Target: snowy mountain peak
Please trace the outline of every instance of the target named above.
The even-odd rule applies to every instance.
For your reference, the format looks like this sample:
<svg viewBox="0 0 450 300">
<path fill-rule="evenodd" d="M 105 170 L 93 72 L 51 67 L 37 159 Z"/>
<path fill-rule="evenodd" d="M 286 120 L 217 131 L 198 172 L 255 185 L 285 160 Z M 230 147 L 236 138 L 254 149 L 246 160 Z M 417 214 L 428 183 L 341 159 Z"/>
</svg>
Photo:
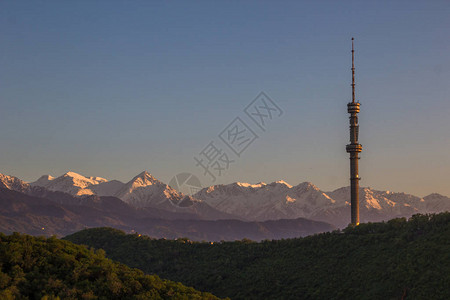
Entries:
<svg viewBox="0 0 450 300">
<path fill-rule="evenodd" d="M 36 181 L 29 184 L 32 186 L 45 186 L 51 181 L 55 179 L 56 178 L 50 175 L 43 175 Z"/>
<path fill-rule="evenodd" d="M 97 184 L 103 182 L 107 182 L 108 180 L 104 178 L 100 177 L 90 177 L 84 176 L 80 174 L 73 172 L 70 171 L 61 176 L 64 177 L 69 177 L 79 181 L 92 181 L 92 184 Z"/>
<path fill-rule="evenodd" d="M 29 185 L 25 182 L 18 178 L 14 176 L 4 175 L 5 174 L 0 174 L 0 188 L 3 188 L 22 192 L 26 191 L 29 187 Z"/>
<path fill-rule="evenodd" d="M 320 189 L 310 182 L 304 182 L 297 185 L 298 186 L 292 187 L 296 190 L 302 190 L 307 191 L 309 190 L 320 191 Z"/>
<path fill-rule="evenodd" d="M 147 171 L 143 171 L 132 179 L 129 183 L 132 183 L 134 187 L 143 186 L 147 186 L 155 184 L 164 184 L 158 180 L 149 173 Z"/>
<path fill-rule="evenodd" d="M 143 171 L 127 183 L 117 192 L 115 196 L 132 205 L 138 207 L 144 207 L 158 205 L 165 203 L 176 203 L 184 197 L 184 195 L 178 192 L 166 184 L 158 180 L 149 173 L 145 171 Z"/>
<path fill-rule="evenodd" d="M 143 171 L 136 176 L 134 177 L 142 177 L 149 176 L 153 177 L 150 173 L 145 170 Z"/>
<path fill-rule="evenodd" d="M 280 181 L 277 181 L 274 183 L 284 185 L 288 187 L 288 188 L 292 188 L 292 185 L 289 184 L 283 180 L 278 180 Z"/>
<path fill-rule="evenodd" d="M 52 176 L 47 174 L 48 175 L 43 175 L 37 180 L 42 179 L 44 179 L 48 181 L 50 181 L 56 178 Z"/>
<path fill-rule="evenodd" d="M 80 174 L 70 171 L 66 173 L 61 176 L 62 177 L 70 177 L 76 179 L 83 179 L 88 178 Z"/>
<path fill-rule="evenodd" d="M 259 188 L 266 185 L 265 183 L 261 182 L 257 184 L 253 184 L 247 183 L 236 182 L 235 184 L 241 187 L 248 187 L 255 188 Z"/>
<path fill-rule="evenodd" d="M 58 191 L 68 193 L 75 196 L 90 195 L 97 194 L 90 188 L 93 186 L 108 182 L 109 181 L 105 179 L 100 177 L 86 177 L 80 174 L 70 171 L 56 178 L 49 175 L 44 175 L 40 177 L 37 181 L 30 183 L 31 186 L 38 186 L 46 188 L 52 191 Z"/>
</svg>

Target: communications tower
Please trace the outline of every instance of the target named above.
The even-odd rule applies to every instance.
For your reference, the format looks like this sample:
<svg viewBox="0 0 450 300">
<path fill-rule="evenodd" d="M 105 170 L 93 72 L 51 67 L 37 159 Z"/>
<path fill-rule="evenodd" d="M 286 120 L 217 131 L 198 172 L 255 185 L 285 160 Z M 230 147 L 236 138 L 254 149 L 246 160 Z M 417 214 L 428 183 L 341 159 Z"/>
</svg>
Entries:
<svg viewBox="0 0 450 300">
<path fill-rule="evenodd" d="M 354 38 L 352 38 L 352 84 L 352 102 L 348 103 L 347 106 L 348 113 L 350 114 L 349 121 L 350 119 L 350 144 L 346 145 L 346 150 L 350 155 L 350 175 L 351 197 L 351 224 L 355 226 L 359 225 L 359 181 L 360 179 L 358 170 L 358 166 L 359 154 L 362 150 L 362 145 L 358 141 L 359 128 L 357 115 L 360 111 L 360 105 L 359 101 L 355 101 L 355 77 L 354 54 L 354 46 L 353 44 Z"/>
</svg>

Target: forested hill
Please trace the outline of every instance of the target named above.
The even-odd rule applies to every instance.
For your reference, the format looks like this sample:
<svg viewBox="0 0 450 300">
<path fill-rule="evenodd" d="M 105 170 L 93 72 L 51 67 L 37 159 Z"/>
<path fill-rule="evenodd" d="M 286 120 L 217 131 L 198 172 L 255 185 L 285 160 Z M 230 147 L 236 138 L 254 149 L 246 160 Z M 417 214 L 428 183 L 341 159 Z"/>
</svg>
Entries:
<svg viewBox="0 0 450 300">
<path fill-rule="evenodd" d="M 104 250 L 94 251 L 67 241 L 63 241 L 53 238 L 34 237 L 15 233 L 9 236 L 0 233 L 0 299 L 4 300 L 11 299 L 101 299 L 109 300 L 118 299 L 219 299 L 208 293 L 203 293 L 175 282 L 160 279 L 157 275 L 146 275 L 141 271 L 110 260 L 104 257 Z"/>
<path fill-rule="evenodd" d="M 164 278 L 182 282 L 198 289 L 208 291 L 223 297 L 227 296 L 233 299 L 450 299 L 450 212 L 436 215 L 416 215 L 409 219 L 395 219 L 385 223 L 362 224 L 357 227 L 303 238 L 255 243 L 247 240 L 234 242 L 210 243 L 198 243 L 183 239 L 175 241 L 171 240 L 157 240 L 135 234 L 127 235 L 120 231 L 106 228 L 88 229 L 66 237 L 71 241 L 105 249 L 108 256 L 133 267 L 138 267 L 148 273 L 154 273 Z"/>
</svg>

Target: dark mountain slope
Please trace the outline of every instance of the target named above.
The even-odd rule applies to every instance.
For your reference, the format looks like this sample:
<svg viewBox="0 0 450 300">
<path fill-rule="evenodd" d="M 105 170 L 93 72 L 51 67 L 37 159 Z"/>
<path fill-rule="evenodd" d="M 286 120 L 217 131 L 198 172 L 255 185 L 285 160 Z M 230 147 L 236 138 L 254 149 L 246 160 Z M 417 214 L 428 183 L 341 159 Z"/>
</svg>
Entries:
<svg viewBox="0 0 450 300">
<path fill-rule="evenodd" d="M 151 239 L 147 237 L 136 235 L 126 235 L 122 232 L 111 229 L 92 229 L 82 231 L 67 237 L 70 241 L 104 249 L 109 257 L 133 267 L 141 267 L 145 272 L 158 274 L 166 278 L 184 283 L 220 296 L 227 296 L 233 299 L 450 299 L 450 212 L 436 215 L 415 215 L 408 221 L 404 219 L 394 219 L 385 223 L 374 223 L 362 224 L 355 228 L 348 227 L 343 231 L 337 231 L 301 238 L 257 243 L 248 241 L 216 243 L 198 243 L 183 239 L 175 241 Z"/>
<path fill-rule="evenodd" d="M 54 238 L 46 239 L 17 234 L 6 236 L 0 233 L 0 299 L 140 299 L 218 299 L 209 293 L 203 293 L 177 283 L 161 279 L 154 275 L 144 275 L 142 271 L 114 262 L 104 257 L 104 251 L 100 250 L 95 252 L 74 244 Z"/>
</svg>

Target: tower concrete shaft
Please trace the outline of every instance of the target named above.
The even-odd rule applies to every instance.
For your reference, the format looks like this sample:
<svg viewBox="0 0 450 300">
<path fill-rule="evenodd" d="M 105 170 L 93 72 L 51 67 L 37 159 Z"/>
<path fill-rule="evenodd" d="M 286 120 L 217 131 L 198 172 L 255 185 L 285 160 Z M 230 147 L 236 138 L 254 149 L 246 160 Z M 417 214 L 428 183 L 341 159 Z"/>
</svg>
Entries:
<svg viewBox="0 0 450 300">
<path fill-rule="evenodd" d="M 349 121 L 350 119 L 350 144 L 346 145 L 346 150 L 350 155 L 350 176 L 351 198 L 351 225 L 359 225 L 359 181 L 360 179 L 358 169 L 359 154 L 362 150 L 362 145 L 358 141 L 359 130 L 358 119 L 357 115 L 360 111 L 360 105 L 359 101 L 355 103 L 355 77 L 354 56 L 354 52 L 353 37 L 352 40 L 352 85 L 352 102 L 348 103 L 347 106 L 348 113 L 350 114 Z"/>
</svg>

